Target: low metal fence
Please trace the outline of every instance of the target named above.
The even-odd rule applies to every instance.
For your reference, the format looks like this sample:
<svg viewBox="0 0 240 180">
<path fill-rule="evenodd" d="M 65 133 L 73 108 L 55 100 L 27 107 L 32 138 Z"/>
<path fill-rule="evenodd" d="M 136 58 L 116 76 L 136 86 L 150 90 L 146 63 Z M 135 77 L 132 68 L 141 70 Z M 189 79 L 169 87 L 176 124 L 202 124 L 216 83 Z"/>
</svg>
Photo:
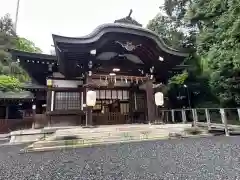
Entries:
<svg viewBox="0 0 240 180">
<path fill-rule="evenodd" d="M 216 129 L 221 129 L 221 128 L 225 130 L 226 135 L 229 135 L 229 130 L 239 128 L 240 131 L 240 108 L 195 108 L 193 109 L 168 109 L 166 110 L 158 109 L 156 114 L 157 118 L 156 119 L 156 123 L 190 123 L 190 122 L 195 126 L 204 126 L 208 128 L 209 129 L 215 128 Z"/>
</svg>

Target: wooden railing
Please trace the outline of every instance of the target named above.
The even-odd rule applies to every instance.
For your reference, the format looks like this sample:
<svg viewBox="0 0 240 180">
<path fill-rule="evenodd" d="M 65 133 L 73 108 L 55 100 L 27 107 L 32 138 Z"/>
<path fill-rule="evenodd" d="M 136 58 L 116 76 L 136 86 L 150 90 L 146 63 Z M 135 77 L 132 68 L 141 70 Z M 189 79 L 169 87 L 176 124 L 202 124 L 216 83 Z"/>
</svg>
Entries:
<svg viewBox="0 0 240 180">
<path fill-rule="evenodd" d="M 25 129 L 31 128 L 32 127 L 33 119 L 34 118 L 25 118 L 27 119 L 23 118 L 25 119 L 0 119 L 0 133 L 8 133 L 14 130 Z"/>
<path fill-rule="evenodd" d="M 93 124 L 96 125 L 107 125 L 120 124 L 124 124 L 129 123 L 130 119 L 129 118 L 129 114 L 127 113 L 120 113 L 110 112 L 108 113 L 93 113 Z"/>
<path fill-rule="evenodd" d="M 228 124 L 236 125 L 240 125 L 240 108 L 195 108 L 193 109 L 169 109 L 165 110 L 161 109 L 158 109 L 156 113 L 156 121 L 167 123 L 177 123 L 181 122 L 185 123 L 190 122 L 204 122 L 219 123 L 223 123 L 223 119 L 225 116 L 226 120 L 227 118 Z"/>
</svg>

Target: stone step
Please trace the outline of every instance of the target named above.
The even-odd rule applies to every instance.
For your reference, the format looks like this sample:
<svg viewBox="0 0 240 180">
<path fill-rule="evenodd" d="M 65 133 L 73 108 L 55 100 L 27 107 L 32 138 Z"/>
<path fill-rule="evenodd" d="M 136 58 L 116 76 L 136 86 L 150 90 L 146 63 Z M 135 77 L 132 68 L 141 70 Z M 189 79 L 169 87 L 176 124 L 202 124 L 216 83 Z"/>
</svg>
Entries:
<svg viewBox="0 0 240 180">
<path fill-rule="evenodd" d="M 47 141 L 41 141 L 33 143 L 29 148 L 38 148 L 45 147 L 58 146 L 71 145 L 75 145 L 88 144 L 113 142 L 118 142 L 136 140 L 153 139 L 157 139 L 163 137 L 167 137 L 165 133 L 157 134 L 156 134 L 149 136 L 134 136 L 126 137 L 120 136 L 102 137 L 95 138 L 87 137 L 82 139 L 68 140 Z"/>
<path fill-rule="evenodd" d="M 169 134 L 169 131 L 165 131 L 161 130 L 162 131 L 133 131 L 115 132 L 109 132 L 93 133 L 89 133 L 71 134 L 61 134 L 56 135 L 56 134 L 51 136 L 46 139 L 48 141 L 50 141 L 58 139 L 64 139 L 64 137 L 73 136 L 80 139 L 95 138 L 100 138 L 104 139 L 104 138 L 121 137 L 119 138 L 126 136 L 156 136 L 164 134 Z M 182 132 L 180 131 L 174 131 L 177 132 Z"/>
<path fill-rule="evenodd" d="M 153 129 L 157 130 L 170 129 L 168 128 L 175 129 L 180 129 L 188 127 L 191 127 L 191 124 L 171 124 L 171 126 L 167 125 L 150 125 L 146 127 L 139 127 L 139 125 L 133 126 L 133 125 L 126 127 L 127 126 L 113 127 L 109 126 L 106 128 L 107 127 L 89 128 L 78 128 L 68 129 L 58 130 L 57 129 L 56 134 L 61 133 L 69 133 L 67 132 L 76 133 L 98 133 L 111 132 L 115 131 L 116 132 L 122 132 L 127 131 L 125 132 L 132 131 L 143 131 L 147 129 L 147 130 L 151 130 Z"/>
<path fill-rule="evenodd" d="M 126 130 L 128 129 L 119 131 L 113 130 L 115 131 L 111 130 L 107 129 L 108 130 L 99 131 L 101 130 L 95 131 L 79 131 L 81 130 L 75 131 L 74 130 L 68 131 L 58 131 L 54 134 L 57 135 L 67 135 L 72 134 L 81 136 L 80 135 L 88 134 L 95 135 L 103 134 L 107 134 L 112 133 L 110 134 L 117 133 L 129 133 L 136 132 L 140 133 L 149 132 L 166 132 L 170 130 L 171 129 L 171 131 L 181 131 L 184 129 L 182 128 L 177 128 L 163 129 L 157 129 L 147 128 L 143 129 L 142 127 L 142 129 L 138 128 L 140 129 L 130 130 L 132 129 Z"/>
</svg>

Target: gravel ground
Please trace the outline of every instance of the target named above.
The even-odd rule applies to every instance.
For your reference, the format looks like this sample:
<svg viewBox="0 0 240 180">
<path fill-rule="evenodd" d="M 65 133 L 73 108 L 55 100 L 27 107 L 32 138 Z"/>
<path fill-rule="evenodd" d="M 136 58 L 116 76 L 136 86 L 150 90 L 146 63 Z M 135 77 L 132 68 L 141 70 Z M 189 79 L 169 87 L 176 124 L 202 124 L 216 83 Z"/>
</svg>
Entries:
<svg viewBox="0 0 240 180">
<path fill-rule="evenodd" d="M 145 142 L 94 147 L 95 148 L 86 148 L 39 153 L 33 153 L 19 154 L 19 150 L 24 146 L 0 146 L 0 180 L 49 180 L 53 179 L 70 180 L 76 179 L 87 180 L 124 180 L 122 179 L 130 180 L 134 179 L 139 180 L 170 180 L 172 179 L 193 180 L 197 179 L 202 180 L 217 180 L 240 179 L 240 144 L 239 137 L 209 137 L 211 138 L 192 139 L 172 140 Z"/>
</svg>

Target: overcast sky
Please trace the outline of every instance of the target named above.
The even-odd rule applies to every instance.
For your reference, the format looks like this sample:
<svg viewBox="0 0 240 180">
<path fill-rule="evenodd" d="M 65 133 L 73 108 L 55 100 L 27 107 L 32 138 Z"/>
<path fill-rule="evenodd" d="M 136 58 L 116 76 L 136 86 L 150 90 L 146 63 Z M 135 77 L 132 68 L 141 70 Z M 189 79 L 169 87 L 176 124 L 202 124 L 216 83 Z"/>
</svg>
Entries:
<svg viewBox="0 0 240 180">
<path fill-rule="evenodd" d="M 110 23 L 117 19 L 127 16 L 130 10 L 133 9 L 132 17 L 145 26 L 151 18 L 152 19 L 159 11 L 159 7 L 163 2 L 163 0 L 20 0 L 19 17 L 17 30 L 17 34 L 32 41 L 46 53 L 50 53 L 52 41 L 52 34 L 56 34 L 66 36 L 80 36 L 88 34 L 98 26 L 104 23 Z M 15 15 L 17 0 L 0 0 L 0 17 L 8 12 L 15 21 Z"/>
</svg>

